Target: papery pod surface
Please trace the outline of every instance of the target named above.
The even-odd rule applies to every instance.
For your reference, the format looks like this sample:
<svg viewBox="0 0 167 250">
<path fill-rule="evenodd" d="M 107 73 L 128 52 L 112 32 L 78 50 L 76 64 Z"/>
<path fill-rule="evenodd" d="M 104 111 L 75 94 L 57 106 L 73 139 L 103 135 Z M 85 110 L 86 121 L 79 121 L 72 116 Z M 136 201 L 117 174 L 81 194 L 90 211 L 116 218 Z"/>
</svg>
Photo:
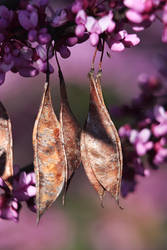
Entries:
<svg viewBox="0 0 167 250">
<path fill-rule="evenodd" d="M 13 175 L 13 144 L 12 135 L 11 122 L 6 110 L 2 103 L 0 101 L 0 176 L 5 182 L 11 191 L 12 187 L 11 182 L 11 179 Z"/>
<path fill-rule="evenodd" d="M 97 179 L 91 166 L 91 160 L 88 156 L 88 151 L 87 142 L 88 136 L 86 132 L 86 131 L 83 130 L 81 134 L 81 140 L 80 144 L 81 154 L 81 160 L 85 170 L 87 176 L 90 182 L 93 186 L 97 192 L 100 199 L 102 201 L 104 195 L 104 191 L 105 191 L 103 187 Z"/>
<path fill-rule="evenodd" d="M 122 174 L 122 152 L 120 140 L 116 129 L 111 119 L 107 109 L 104 103 L 103 97 L 101 89 L 101 76 L 100 71 L 95 79 L 93 73 L 94 72 L 89 72 L 90 88 L 90 102 L 87 122 L 86 123 L 84 134 L 84 146 L 86 149 L 86 156 L 88 160 L 92 170 L 97 180 L 104 189 L 112 194 L 112 197 L 118 201 L 119 197 L 120 189 Z M 85 169 L 89 167 L 84 164 Z"/>
<path fill-rule="evenodd" d="M 37 215 L 37 221 L 45 210 L 52 205 L 62 190 L 64 185 L 65 177 L 65 159 L 63 146 L 61 140 L 61 131 L 59 122 L 57 119 L 53 109 L 52 104 L 50 93 L 49 84 L 45 82 L 45 88 L 42 100 L 37 118 L 35 122 L 33 133 L 34 160 L 36 179 L 36 185 L 37 191 L 36 195 Z"/>
<path fill-rule="evenodd" d="M 68 181 L 69 182 L 76 169 L 80 164 L 81 160 L 80 153 L 80 136 L 81 130 L 79 125 L 74 115 L 71 110 L 68 100 L 66 90 L 65 82 L 61 71 L 59 69 L 60 87 L 61 100 L 60 117 L 60 124 L 63 138 L 62 139 L 64 147 L 66 158 L 67 163 L 66 176 L 66 181 Z"/>
</svg>

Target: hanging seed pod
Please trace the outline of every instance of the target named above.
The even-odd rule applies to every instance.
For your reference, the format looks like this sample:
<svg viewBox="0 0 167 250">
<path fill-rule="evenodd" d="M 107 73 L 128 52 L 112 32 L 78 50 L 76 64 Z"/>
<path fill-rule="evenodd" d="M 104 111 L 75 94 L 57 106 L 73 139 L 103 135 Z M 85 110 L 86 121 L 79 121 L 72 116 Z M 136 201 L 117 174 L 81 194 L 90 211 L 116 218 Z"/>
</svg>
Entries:
<svg viewBox="0 0 167 250">
<path fill-rule="evenodd" d="M 12 137 L 11 122 L 8 115 L 6 110 L 2 103 L 0 101 L 0 176 L 5 182 L 9 188 L 11 190 L 12 190 L 11 181 L 11 179 L 13 175 L 13 144 Z"/>
<path fill-rule="evenodd" d="M 97 180 L 103 189 L 111 193 L 113 198 L 117 201 L 119 200 L 120 187 L 122 175 L 122 152 L 120 140 L 116 129 L 105 106 L 101 89 L 101 72 L 98 73 L 96 79 L 94 79 L 93 71 L 89 73 L 90 87 L 90 101 L 88 117 L 85 128 L 85 130 L 83 133 L 81 144 L 85 144 L 81 146 L 81 158 L 85 169 L 88 174 L 88 167 L 90 166 L 92 170 L 89 172 L 93 172 Z"/>
<path fill-rule="evenodd" d="M 45 88 L 42 100 L 37 118 L 35 122 L 33 133 L 34 160 L 36 179 L 36 195 L 37 217 L 38 222 L 40 217 L 48 207 L 50 207 L 56 199 L 62 190 L 64 185 L 65 177 L 65 159 L 63 146 L 61 140 L 61 131 L 59 122 L 56 117 L 52 105 L 50 93 L 49 84 L 45 82 Z"/>
<path fill-rule="evenodd" d="M 90 159 L 88 155 L 88 151 L 87 142 L 89 134 L 88 136 L 86 132 L 86 131 L 83 130 L 81 134 L 81 143 L 80 141 L 81 148 L 80 146 L 81 152 L 81 160 L 85 170 L 87 176 L 90 182 L 93 186 L 97 192 L 101 201 L 102 202 L 104 194 L 104 190 L 105 191 L 103 187 L 97 179 L 96 176 L 93 171 L 92 168 L 91 164 L 92 164 Z M 86 126 L 85 127 L 86 129 Z"/>
<path fill-rule="evenodd" d="M 66 183 L 65 192 L 66 192 L 71 179 L 75 171 L 78 167 L 79 166 L 81 161 L 80 152 L 80 136 L 81 130 L 76 119 L 73 114 L 70 107 L 67 96 L 65 83 L 63 75 L 59 66 L 60 91 L 61 97 L 60 119 L 60 125 L 62 132 L 62 140 L 64 147 L 66 158 Z"/>
</svg>

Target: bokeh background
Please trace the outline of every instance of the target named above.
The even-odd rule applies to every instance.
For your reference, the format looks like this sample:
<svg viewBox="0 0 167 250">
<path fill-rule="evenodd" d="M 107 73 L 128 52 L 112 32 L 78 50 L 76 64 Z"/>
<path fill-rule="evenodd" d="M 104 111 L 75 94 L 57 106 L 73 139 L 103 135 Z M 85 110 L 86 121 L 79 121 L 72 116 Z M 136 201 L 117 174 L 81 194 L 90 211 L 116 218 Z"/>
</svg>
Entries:
<svg viewBox="0 0 167 250">
<path fill-rule="evenodd" d="M 0 220 L 0 250 L 74 250 L 159 250 L 167 249 L 167 197 L 166 193 L 167 187 L 167 166 L 161 166 L 159 170 L 152 170 L 150 176 L 146 178 L 138 177 L 138 183 L 137 190 L 125 199 L 121 199 L 120 203 L 125 208 L 121 211 L 110 196 L 106 195 L 104 203 L 104 208 L 101 208 L 97 195 L 92 187 L 89 183 L 82 167 L 77 170 L 68 192 L 65 206 L 63 207 L 61 203 L 61 197 L 55 202 L 54 206 L 45 213 L 38 227 L 37 225 L 35 215 L 25 207 L 21 211 L 19 224 L 9 221 Z M 103 64 L 103 90 L 106 104 L 110 107 L 113 105 L 130 102 L 131 98 L 137 96 L 138 93 L 137 78 L 140 73 L 155 74 L 159 74 L 158 68 L 162 65 L 162 59 L 167 53 L 167 45 L 161 44 L 161 34 L 162 28 L 157 22 L 152 27 L 139 34 L 141 42 L 138 46 L 120 53 L 112 53 L 109 59 L 105 53 Z M 34 78 L 23 78 L 16 74 L 9 73 L 4 84 L 0 88 L 0 98 L 6 107 L 10 115 L 13 125 L 14 147 L 14 160 L 21 168 L 33 162 L 32 139 L 32 133 L 34 122 L 39 108 L 45 79 L 44 73 Z M 70 102 L 72 108 L 82 127 L 86 117 L 88 109 L 89 94 L 87 72 L 89 71 L 94 50 L 88 42 L 71 48 L 71 57 L 65 60 L 60 58 L 60 62 L 66 80 Z M 59 88 L 56 61 L 52 61 L 56 71 L 51 77 L 52 95 L 55 111 L 58 116 L 59 108 Z M 163 59 L 163 66 L 166 60 Z M 96 58 L 98 63 L 99 57 Z"/>
</svg>

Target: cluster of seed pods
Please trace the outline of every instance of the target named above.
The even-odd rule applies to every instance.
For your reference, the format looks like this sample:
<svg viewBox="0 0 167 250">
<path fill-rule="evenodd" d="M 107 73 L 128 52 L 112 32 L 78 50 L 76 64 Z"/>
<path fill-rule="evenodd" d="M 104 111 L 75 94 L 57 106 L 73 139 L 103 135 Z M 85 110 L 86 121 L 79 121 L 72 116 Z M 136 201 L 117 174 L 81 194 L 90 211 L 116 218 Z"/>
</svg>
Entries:
<svg viewBox="0 0 167 250">
<path fill-rule="evenodd" d="M 61 99 L 60 112 L 60 116 L 58 120 L 53 110 L 49 87 L 49 83 L 45 83 L 45 87 L 42 100 L 37 118 L 35 124 L 33 133 L 34 161 L 36 177 L 36 184 L 37 192 L 36 196 L 37 214 L 38 222 L 40 217 L 48 207 L 50 207 L 64 188 L 64 196 L 71 179 L 76 169 L 82 163 L 89 180 L 94 187 L 102 201 L 105 190 L 109 192 L 116 201 L 119 201 L 119 197 L 122 174 L 122 153 L 120 141 L 117 131 L 110 117 L 104 102 L 101 87 L 101 72 L 100 70 L 95 78 L 93 70 L 89 73 L 90 91 L 90 102 L 88 116 L 87 120 L 83 129 L 80 128 L 77 121 L 72 112 L 67 97 L 65 82 L 60 67 L 59 68 L 60 90 Z"/>
<path fill-rule="evenodd" d="M 114 199 L 119 203 L 119 198 L 122 173 L 122 152 L 120 140 L 116 129 L 111 119 L 104 102 L 101 87 L 101 71 L 99 71 L 95 77 L 92 69 L 89 74 L 90 92 L 90 101 L 88 115 L 84 128 L 82 130 L 71 110 L 67 96 L 64 78 L 58 63 L 59 70 L 60 88 L 61 101 L 60 104 L 60 111 L 59 120 L 56 116 L 52 104 L 49 80 L 45 84 L 42 99 L 37 117 L 34 126 L 33 135 L 34 162 L 36 181 L 36 196 L 37 222 L 39 222 L 41 215 L 50 207 L 64 189 L 63 202 L 69 184 L 75 171 L 79 166 L 81 161 L 89 180 L 97 192 L 102 203 L 105 191 L 109 191 Z M 12 191 L 13 161 L 12 136 L 10 119 L 3 105 L 0 102 L 0 161 L 1 177 L 6 183 Z"/>
</svg>

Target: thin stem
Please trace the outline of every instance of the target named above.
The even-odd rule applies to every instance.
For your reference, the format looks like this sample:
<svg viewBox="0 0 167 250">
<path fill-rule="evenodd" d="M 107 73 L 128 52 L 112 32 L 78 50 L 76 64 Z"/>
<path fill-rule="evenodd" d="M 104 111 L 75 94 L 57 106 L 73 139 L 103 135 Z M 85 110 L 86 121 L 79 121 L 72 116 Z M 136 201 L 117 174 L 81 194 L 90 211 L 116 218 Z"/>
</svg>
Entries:
<svg viewBox="0 0 167 250">
<path fill-rule="evenodd" d="M 101 57 L 100 57 L 99 70 L 100 72 L 102 69 L 102 62 L 104 54 L 104 50 L 105 40 L 103 38 L 102 50 Z"/>
<path fill-rule="evenodd" d="M 60 65 L 57 55 L 56 51 L 55 53 L 55 56 L 58 68 L 58 71 L 60 80 L 64 82 L 64 78 Z"/>
<path fill-rule="evenodd" d="M 93 56 L 91 69 L 94 69 L 95 60 L 97 53 L 97 46 L 96 48 Z"/>
<path fill-rule="evenodd" d="M 59 61 L 57 55 L 56 50 L 55 52 L 55 56 L 58 68 L 59 72 L 63 75 L 61 69 Z"/>
<path fill-rule="evenodd" d="M 50 43 L 47 48 L 47 64 L 46 77 L 46 82 L 49 83 L 50 74 L 49 63 L 49 55 Z"/>
</svg>

